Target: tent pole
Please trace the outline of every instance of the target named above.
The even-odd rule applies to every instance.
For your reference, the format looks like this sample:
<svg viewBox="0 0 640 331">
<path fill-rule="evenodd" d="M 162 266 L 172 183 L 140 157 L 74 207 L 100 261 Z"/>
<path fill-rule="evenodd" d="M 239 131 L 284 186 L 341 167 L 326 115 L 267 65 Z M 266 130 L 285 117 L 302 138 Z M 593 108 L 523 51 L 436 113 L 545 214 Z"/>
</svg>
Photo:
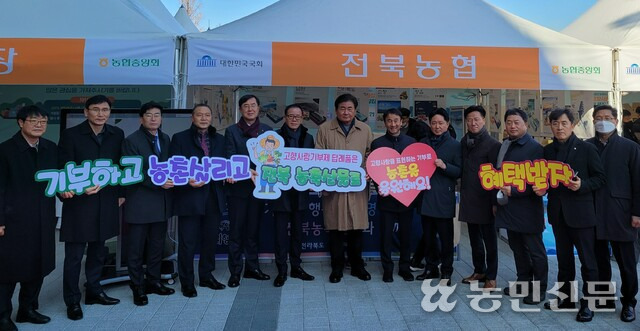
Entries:
<svg viewBox="0 0 640 331">
<path fill-rule="evenodd" d="M 623 104 L 622 101 L 622 91 L 620 90 L 619 77 L 619 54 L 620 50 L 617 48 L 612 49 L 613 63 L 613 78 L 612 101 L 611 103 L 613 107 L 617 109 L 621 112 Z M 618 131 L 622 133 L 622 125 L 623 121 L 618 121 Z"/>
</svg>

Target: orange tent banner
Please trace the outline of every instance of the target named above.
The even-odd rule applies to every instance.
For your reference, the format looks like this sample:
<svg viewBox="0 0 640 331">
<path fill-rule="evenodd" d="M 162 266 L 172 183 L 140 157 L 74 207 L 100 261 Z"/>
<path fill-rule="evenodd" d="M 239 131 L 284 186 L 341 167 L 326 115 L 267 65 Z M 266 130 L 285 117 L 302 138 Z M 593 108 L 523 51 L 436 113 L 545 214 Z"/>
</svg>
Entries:
<svg viewBox="0 0 640 331">
<path fill-rule="evenodd" d="M 536 89 L 540 88 L 539 67 L 539 50 L 535 48 L 483 47 L 427 46 L 377 45 L 346 44 L 292 43 L 272 42 L 272 85 L 285 86 L 342 86 L 365 87 L 376 86 L 428 88 L 491 88 Z"/>
<path fill-rule="evenodd" d="M 85 39 L 14 39 L 0 38 L 0 85 L 15 84 L 83 84 L 84 80 L 84 55 Z"/>
</svg>

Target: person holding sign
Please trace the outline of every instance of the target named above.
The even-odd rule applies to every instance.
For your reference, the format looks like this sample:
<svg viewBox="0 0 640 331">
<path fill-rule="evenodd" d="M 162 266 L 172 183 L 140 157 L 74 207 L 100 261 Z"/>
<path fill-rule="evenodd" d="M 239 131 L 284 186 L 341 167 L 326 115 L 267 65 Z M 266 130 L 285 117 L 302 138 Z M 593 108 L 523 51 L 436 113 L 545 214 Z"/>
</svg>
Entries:
<svg viewBox="0 0 640 331">
<path fill-rule="evenodd" d="M 178 216 L 178 270 L 182 294 L 186 297 L 197 297 L 197 292 L 194 285 L 194 268 L 193 263 L 197 248 L 199 247 L 200 258 L 198 263 L 199 285 L 220 291 L 226 287 L 215 279 L 212 273 L 215 269 L 215 255 L 222 212 L 226 206 L 226 201 L 222 181 L 198 182 L 194 178 L 190 178 L 187 185 L 173 187 L 173 214 Z M 179 155 L 189 158 L 194 156 L 200 159 L 204 157 L 225 157 L 225 145 L 223 136 L 211 125 L 212 117 L 212 110 L 207 104 L 197 104 L 192 111 L 192 124 L 189 129 L 175 134 L 171 140 L 169 151 L 170 156 Z"/>
<path fill-rule="evenodd" d="M 554 137 L 553 142 L 544 148 L 544 158 L 548 160 L 556 160 L 569 164 L 573 170 L 575 175 L 569 182 L 568 186 L 560 185 L 555 188 L 548 188 L 548 204 L 547 209 L 549 222 L 552 226 L 555 239 L 558 263 L 558 282 L 563 282 L 559 292 L 565 295 L 570 295 L 570 282 L 575 280 L 575 268 L 574 247 L 576 248 L 581 264 L 581 269 L 583 284 L 583 293 L 584 297 L 595 296 L 589 289 L 589 282 L 598 281 L 598 271 L 595 253 L 595 237 L 596 215 L 593 197 L 593 193 L 602 187 L 605 183 L 604 169 L 600 160 L 596 147 L 579 139 L 573 133 L 574 125 L 574 117 L 569 109 L 555 109 L 548 115 Z M 587 300 L 583 299 L 580 303 L 580 309 L 576 318 L 580 322 L 587 322 L 592 320 L 594 313 L 589 307 Z M 558 308 L 574 308 L 575 304 L 570 297 L 558 299 Z M 535 189 L 536 194 L 543 196 L 546 192 Z M 547 302 L 544 308 L 551 308 L 551 302 Z"/>
<path fill-rule="evenodd" d="M 520 191 L 509 185 L 502 186 L 497 194 L 496 227 L 507 229 L 508 243 L 513 253 L 516 270 L 517 282 L 521 286 L 525 296 L 523 300 L 524 304 L 537 304 L 544 300 L 547 287 L 548 275 L 548 263 L 546 251 L 542 237 L 545 225 L 542 197 L 534 193 L 532 185 L 525 184 L 524 190 Z M 528 116 L 522 109 L 514 108 L 506 111 L 504 119 L 508 138 L 503 141 L 498 153 L 496 165 L 500 169 L 504 162 L 511 162 L 534 161 L 543 157 L 543 147 L 527 133 L 527 124 Z M 503 289 L 505 295 L 516 295 L 517 286 L 510 286 Z"/>
<path fill-rule="evenodd" d="M 393 241 L 394 224 L 398 221 L 399 227 L 400 257 L 398 274 L 406 281 L 413 281 L 414 279 L 409 268 L 410 264 L 411 244 L 411 231 L 413 211 L 412 204 L 408 208 L 393 197 L 379 193 L 377 204 L 378 209 L 381 215 L 380 223 L 381 241 L 381 260 L 383 268 L 383 282 L 393 282 L 393 270 L 394 266 L 391 256 Z M 383 120 L 387 130 L 385 135 L 374 140 L 371 145 L 371 150 L 373 151 L 381 147 L 386 147 L 394 149 L 401 155 L 406 147 L 416 142 L 416 140 L 402 133 L 402 113 L 397 109 L 389 109 L 383 115 Z"/>
<path fill-rule="evenodd" d="M 16 325 L 11 321 L 12 305 L 12 298 L 16 285 L 20 282 L 19 305 L 16 321 L 20 323 L 25 322 L 40 324 L 48 323 L 50 318 L 37 312 L 39 295 L 43 280 L 55 267 L 55 229 L 57 220 L 55 213 L 55 198 L 43 195 L 46 184 L 34 180 L 35 173 L 39 170 L 57 167 L 57 151 L 55 143 L 42 137 L 47 128 L 48 113 L 36 106 L 27 106 L 20 109 L 17 114 L 17 122 L 20 129 L 13 137 L 0 144 L 0 330 L 17 330 Z"/>
<path fill-rule="evenodd" d="M 329 241 L 332 271 L 329 278 L 331 283 L 338 283 L 342 280 L 345 261 L 344 244 L 346 240 L 351 269 L 351 275 L 365 281 L 370 280 L 371 276 L 365 269 L 362 257 L 363 239 L 363 230 L 368 228 L 369 224 L 368 215 L 368 186 L 361 192 L 330 192 L 324 191 L 322 199 L 325 229 L 329 231 Z M 336 98 L 334 103 L 336 115 L 336 119 L 322 124 L 318 129 L 316 149 L 327 149 L 351 150 L 360 152 L 363 156 L 361 167 L 364 167 L 373 137 L 371 130 L 369 126 L 355 119 L 358 103 L 357 98 L 350 94 L 342 94 Z"/>
<path fill-rule="evenodd" d="M 481 106 L 471 106 L 464 110 L 464 116 L 468 132 L 461 140 L 463 169 L 461 179 L 459 221 L 467 223 L 474 269 L 473 274 L 463 279 L 463 283 L 470 283 L 476 281 L 483 281 L 485 290 L 494 289 L 496 284 L 498 261 L 497 234 L 493 210 L 495 192 L 487 191 L 482 188 L 478 174 L 481 164 L 489 163 L 495 164 L 500 147 L 500 143 L 489 135 L 485 126 L 486 110 Z"/>
<path fill-rule="evenodd" d="M 618 110 L 608 105 L 596 106 L 593 113 L 594 125 L 596 132 L 596 136 L 586 141 L 596 146 L 600 155 L 604 167 L 606 178 L 606 184 L 595 193 L 596 225 L 596 237 L 595 250 L 600 282 L 611 282 L 612 273 L 609 250 L 609 243 L 619 268 L 622 281 L 621 288 L 621 296 L 622 309 L 620 317 L 623 322 L 631 322 L 635 320 L 636 297 L 638 290 L 638 278 L 636 266 L 637 262 L 634 252 L 634 243 L 637 239 L 640 226 L 640 147 L 632 140 L 619 136 L 616 129 L 618 122 Z M 615 309 L 615 301 L 610 301 L 601 308 Z"/>
<path fill-rule="evenodd" d="M 87 281 L 85 303 L 89 304 L 113 305 L 119 303 L 119 300 L 106 295 L 100 284 L 101 275 L 107 253 L 107 249 L 104 244 L 106 240 L 119 234 L 119 207 L 124 201 L 124 191 L 120 187 L 112 186 L 101 187 L 97 185 L 85 189 L 83 194 L 76 195 L 72 190 L 60 194 L 63 204 L 60 240 L 65 242 L 65 255 L 63 277 L 63 294 L 67 309 L 67 317 L 72 320 L 83 319 L 83 313 L 80 306 L 81 294 L 79 286 L 82 259 L 86 248 L 85 272 Z M 111 111 L 111 100 L 103 95 L 97 95 L 88 99 L 85 104 L 84 114 L 87 120 L 76 126 L 64 130 L 60 138 L 58 162 L 61 169 L 69 160 L 78 164 L 86 160 L 108 159 L 116 165 L 120 162 L 122 143 L 125 135 L 120 128 L 107 124 Z"/>
<path fill-rule="evenodd" d="M 437 108 L 429 114 L 430 128 L 430 134 L 420 142 L 430 145 L 436 153 L 437 157 L 435 164 L 437 168 L 430 179 L 431 189 L 423 192 L 421 210 L 424 242 L 426 250 L 435 245 L 438 236 L 441 243 L 441 258 L 440 277 L 449 287 L 451 283 L 451 278 L 453 271 L 454 229 L 453 220 L 456 210 L 456 200 L 455 191 L 456 181 L 460 177 L 462 164 L 460 143 L 453 139 L 448 131 L 449 123 L 449 115 L 445 109 Z M 437 266 L 425 266 L 425 272 L 415 278 L 421 280 L 432 278 L 434 273 L 428 271 L 437 270 Z M 425 251 L 425 256 L 430 256 L 429 252 Z"/>
<path fill-rule="evenodd" d="M 140 306 L 148 304 L 147 294 L 171 295 L 176 291 L 161 284 L 161 261 L 167 230 L 167 221 L 172 215 L 172 203 L 169 189 L 173 187 L 172 179 L 168 179 L 164 185 L 160 186 L 153 184 L 149 176 L 144 176 L 144 182 L 125 187 L 126 202 L 124 206 L 124 220 L 128 223 L 127 248 L 127 265 L 130 278 L 134 304 Z M 170 137 L 161 131 L 163 107 L 155 102 L 150 102 L 142 105 L 139 113 L 141 125 L 139 129 L 130 135 L 124 140 L 122 150 L 123 156 L 134 156 L 138 155 L 143 157 L 143 173 L 147 174 L 149 167 L 149 156 L 153 155 L 157 156 L 159 161 L 168 161 Z M 143 268 L 144 253 L 146 249 L 146 282 Z"/>
<path fill-rule="evenodd" d="M 310 281 L 316 279 L 304 271 L 301 266 L 302 241 L 303 233 L 302 228 L 305 212 L 309 207 L 309 191 L 298 191 L 294 189 L 282 192 L 281 196 L 272 203 L 275 223 L 275 256 L 278 274 L 273 283 L 275 287 L 283 286 L 287 278 L 287 254 L 291 265 L 291 270 L 290 274 L 292 278 L 298 278 L 304 281 Z M 302 125 L 303 114 L 301 109 L 296 103 L 286 107 L 284 111 L 285 123 L 277 132 L 284 140 L 285 147 L 296 148 L 314 148 L 314 140 L 307 128 Z M 291 236 L 287 235 L 290 230 Z"/>
<path fill-rule="evenodd" d="M 258 260 L 258 245 L 260 222 L 264 207 L 264 200 L 255 198 L 253 194 L 254 188 L 257 183 L 247 180 L 237 182 L 232 179 L 227 179 L 227 184 L 229 221 L 229 253 L 228 264 L 231 275 L 228 282 L 229 287 L 237 287 L 240 283 L 240 276 L 243 270 L 242 261 L 243 251 L 245 256 L 244 277 L 260 280 L 269 280 L 270 276 L 260 270 Z M 246 141 L 272 129 L 268 125 L 261 123 L 259 119 L 260 105 L 259 99 L 253 95 L 246 95 L 240 98 L 238 105 L 242 116 L 238 123 L 229 126 L 225 132 L 226 158 L 237 154 L 250 156 Z M 250 168 L 256 169 L 253 163 Z"/>
</svg>

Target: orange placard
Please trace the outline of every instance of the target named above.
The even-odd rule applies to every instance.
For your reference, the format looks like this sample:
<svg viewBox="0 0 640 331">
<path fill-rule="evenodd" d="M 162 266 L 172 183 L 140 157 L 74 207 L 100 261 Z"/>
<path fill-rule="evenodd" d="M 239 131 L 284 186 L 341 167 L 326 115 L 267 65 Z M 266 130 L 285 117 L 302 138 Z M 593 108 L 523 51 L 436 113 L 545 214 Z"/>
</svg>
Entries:
<svg viewBox="0 0 640 331">
<path fill-rule="evenodd" d="M 412 87 L 417 88 L 475 88 L 538 89 L 540 85 L 538 57 L 540 52 L 535 48 L 429 46 L 336 44 L 296 43 L 274 42 L 272 48 L 273 66 L 272 85 L 291 86 Z"/>
<path fill-rule="evenodd" d="M 85 41 L 81 39 L 14 39 L 0 38 L 0 84 L 4 85 L 31 84 L 84 84 L 83 72 L 84 50 Z"/>
</svg>

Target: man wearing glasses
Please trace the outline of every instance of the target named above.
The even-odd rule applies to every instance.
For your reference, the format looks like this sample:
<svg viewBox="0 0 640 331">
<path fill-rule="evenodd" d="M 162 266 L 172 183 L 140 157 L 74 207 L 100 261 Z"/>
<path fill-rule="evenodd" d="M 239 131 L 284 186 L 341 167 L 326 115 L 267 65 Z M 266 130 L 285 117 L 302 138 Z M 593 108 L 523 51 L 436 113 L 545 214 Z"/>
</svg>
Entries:
<svg viewBox="0 0 640 331">
<path fill-rule="evenodd" d="M 272 208 L 276 225 L 275 234 L 275 252 L 278 274 L 273 283 L 275 287 L 283 286 L 287 278 L 287 253 L 291 266 L 290 274 L 292 278 L 298 278 L 304 281 L 312 281 L 314 277 L 306 273 L 301 266 L 302 236 L 302 224 L 304 216 L 309 204 L 309 195 L 308 191 L 300 192 L 292 189 L 288 191 L 283 191 L 281 196 L 273 202 Z M 299 105 L 293 104 L 285 107 L 285 124 L 276 132 L 284 138 L 285 147 L 294 148 L 314 148 L 314 140 L 307 128 L 302 125 L 302 111 Z M 291 237 L 288 236 L 289 222 Z"/>
<path fill-rule="evenodd" d="M 86 189 L 82 195 L 76 195 L 71 191 L 60 193 L 63 204 L 60 240 L 65 242 L 65 255 L 63 275 L 63 294 L 69 320 L 78 320 L 84 317 L 80 306 L 81 294 L 79 286 L 82 259 L 86 248 L 87 257 L 85 262 L 86 286 L 85 304 L 113 305 L 119 303 L 118 299 L 107 296 L 101 286 L 100 280 L 107 250 L 104 244 L 106 240 L 119 234 L 119 207 L 124 201 L 121 189 L 117 186 L 93 186 Z M 80 164 L 85 160 L 108 159 L 114 164 L 118 164 L 121 157 L 121 150 L 124 134 L 122 130 L 106 123 L 109 118 L 111 110 L 111 102 L 105 95 L 96 95 L 86 100 L 84 114 L 87 120 L 78 125 L 64 130 L 60 138 L 58 159 L 60 168 L 70 161 Z"/>
<path fill-rule="evenodd" d="M 18 330 L 10 318 L 12 311 L 12 297 L 17 283 L 20 282 L 19 305 L 16 321 L 43 324 L 49 322 L 50 318 L 37 312 L 38 306 L 38 296 L 44 279 L 55 267 L 55 199 L 44 195 L 47 184 L 34 181 L 36 171 L 55 168 L 57 164 L 57 152 L 55 143 L 41 137 L 46 132 L 48 115 L 45 111 L 36 106 L 25 106 L 17 112 L 17 120 L 20 130 L 11 138 L 0 145 L 0 330 Z"/>
</svg>

